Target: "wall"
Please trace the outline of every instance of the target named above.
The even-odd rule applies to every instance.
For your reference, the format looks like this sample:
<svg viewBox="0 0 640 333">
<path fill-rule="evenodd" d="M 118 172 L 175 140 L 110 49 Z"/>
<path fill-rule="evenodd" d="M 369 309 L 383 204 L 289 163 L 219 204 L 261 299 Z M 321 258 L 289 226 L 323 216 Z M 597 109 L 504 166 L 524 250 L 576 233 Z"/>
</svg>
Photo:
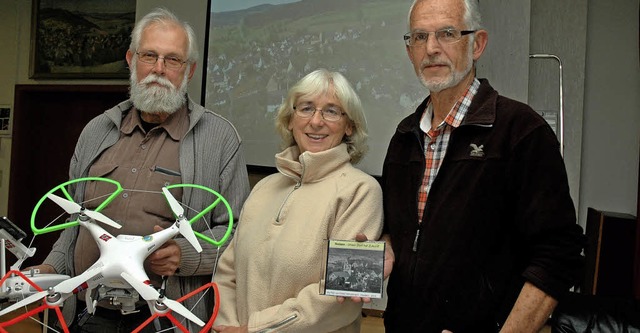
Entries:
<svg viewBox="0 0 640 333">
<path fill-rule="evenodd" d="M 201 96 L 203 76 L 206 71 L 206 64 L 204 56 L 205 48 L 205 40 L 207 12 L 207 1 L 187 1 L 165 0 L 137 0 L 136 11 L 136 19 L 139 19 L 150 11 L 157 7 L 163 7 L 170 10 L 183 21 L 187 21 L 194 29 L 198 42 L 197 42 L 200 57 L 197 66 L 196 70 L 189 86 L 189 95 L 196 101 L 202 103 Z"/>
<path fill-rule="evenodd" d="M 588 42 L 586 54 L 583 135 L 580 215 L 584 224 L 587 207 L 591 207 L 601 210 L 637 215 L 639 157 L 640 153 L 640 93 L 639 24 L 639 8 L 640 4 L 638 0 L 623 0 L 609 1 L 589 0 L 589 11 L 587 29 Z"/>
<path fill-rule="evenodd" d="M 572 189 L 572 195 L 578 189 L 578 195 L 574 195 L 574 201 L 579 201 L 580 222 L 584 226 L 587 207 L 637 215 L 637 196 L 640 137 L 640 76 L 638 56 L 638 0 L 616 0 L 612 3 L 595 0 L 565 1 L 538 0 L 532 2 L 532 31 L 531 52 L 555 52 L 555 49 L 537 49 L 536 38 L 553 40 L 555 35 L 547 33 L 549 26 L 562 24 L 565 33 L 578 39 L 586 36 L 583 99 L 577 98 L 581 92 L 579 87 L 570 88 L 573 80 L 580 80 L 580 62 L 574 62 L 576 55 L 563 56 L 567 72 L 572 65 L 577 73 L 567 75 L 566 108 L 575 108 L 576 112 L 573 117 L 579 122 L 578 110 L 583 109 L 582 133 L 569 133 L 576 146 L 566 148 L 568 154 L 581 153 L 580 162 L 574 164 L 580 179 Z M 31 0 L 2 0 L 2 10 L 0 14 L 0 42 L 3 47 L 0 58 L 0 104 L 13 105 L 14 84 L 66 84 L 123 83 L 123 81 L 96 81 L 78 80 L 70 81 L 32 80 L 28 78 L 28 64 L 30 44 Z M 155 6 L 164 5 L 193 24 L 200 39 L 200 53 L 204 51 L 204 28 L 206 20 L 206 1 L 191 2 L 172 0 L 153 1 L 149 0 L 138 0 L 137 10 L 140 14 Z M 11 139 L 0 137 L 0 215 L 6 215 Z M 190 94 L 199 100 L 203 65 L 201 64 L 190 86 Z M 537 10 L 553 6 L 550 21 L 536 22 Z M 586 33 L 579 24 L 582 19 L 587 15 Z M 529 89 L 529 94 L 535 94 L 534 87 L 542 84 L 535 83 Z M 202 13 L 200 18 L 186 13 Z M 586 2 L 589 14 L 583 7 Z M 563 46 L 570 49 L 571 43 Z"/>
<path fill-rule="evenodd" d="M 30 49 L 32 0 L 2 0 L 2 11 L 0 11 L 0 42 L 3 48 L 0 54 L 0 70 L 3 74 L 0 78 L 0 104 L 10 104 L 13 112 L 14 96 L 14 84 L 126 84 L 126 80 L 35 80 L 29 79 L 29 55 Z M 0 171 L 2 175 L 0 179 L 0 215 L 7 215 L 8 196 L 10 175 L 11 137 L 0 137 Z M 63 163 L 68 164 L 68 160 Z"/>
<path fill-rule="evenodd" d="M 13 110 L 14 90 L 15 84 L 127 84 L 127 80 L 37 80 L 29 79 L 29 52 L 30 48 L 32 0 L 0 0 L 0 43 L 2 50 L 0 57 L 0 105 L 10 105 Z M 155 7 L 163 6 L 171 10 L 182 19 L 191 23 L 199 40 L 198 46 L 201 56 L 204 49 L 207 1 L 145 0 L 137 0 L 136 6 L 137 18 L 139 18 Z M 7 209 L 10 174 L 11 137 L 0 137 L 0 215 L 7 215 Z M 201 98 L 201 87 L 204 65 L 199 63 L 193 78 L 189 86 L 189 94 L 198 102 Z M 202 14 L 195 18 L 193 13 Z"/>
<path fill-rule="evenodd" d="M 579 206 L 581 199 L 579 195 L 580 187 L 582 127 L 583 115 L 585 51 L 586 49 L 587 1 L 577 1 L 537 0 L 531 2 L 532 8 L 530 47 L 530 54 L 551 54 L 560 58 L 562 65 L 563 83 L 564 135 L 564 158 L 569 180 L 570 190 L 576 210 Z M 529 65 L 529 91 L 528 102 L 535 110 L 559 114 L 560 107 L 559 62 L 553 58 L 532 58 L 528 60 Z M 558 133 L 560 127 L 557 123 Z"/>
<path fill-rule="evenodd" d="M 483 25 L 489 34 L 488 44 L 482 56 L 477 63 L 477 77 L 488 79 L 494 89 L 503 95 L 519 101 L 526 102 L 528 94 L 530 77 L 528 62 L 531 40 L 527 37 L 531 35 L 532 7 L 531 0 L 493 0 L 491 1 L 480 1 L 480 8 L 482 15 Z"/>
<path fill-rule="evenodd" d="M 16 81 L 17 72 L 16 65 L 18 58 L 18 53 L 17 46 L 19 37 L 17 31 L 20 16 L 18 10 L 18 0 L 4 0 L 2 5 L 3 9 L 0 12 L 0 45 L 3 45 L 3 49 L 0 53 L 0 73 L 3 73 L 0 79 L 0 105 L 10 105 L 13 110 L 13 88 Z M 0 215 L 7 215 L 7 201 L 9 185 L 9 167 L 11 152 L 11 139 L 7 136 L 0 136 Z"/>
<path fill-rule="evenodd" d="M 638 0 L 615 0 L 611 1 L 589 0 L 536 0 L 530 2 L 531 20 L 529 49 L 513 48 L 501 35 L 500 24 L 487 25 L 492 37 L 489 47 L 490 52 L 545 53 L 557 54 L 563 60 L 565 104 L 567 131 L 565 135 L 565 155 L 573 199 L 578 206 L 579 223 L 586 225 L 586 207 L 638 215 L 638 178 L 640 146 L 640 70 L 638 50 L 639 4 Z M 14 84 L 94 84 L 101 83 L 124 84 L 122 80 L 98 81 L 84 80 L 62 81 L 32 80 L 28 78 L 32 0 L 0 0 L 0 43 L 3 47 L 0 58 L 0 103 L 13 106 Z M 547 62 L 530 62 L 529 73 L 519 73 L 529 77 L 529 87 L 504 86 L 500 90 L 503 94 L 521 100 L 528 99 L 535 109 L 552 109 L 558 105 L 556 66 L 553 61 Z M 138 18 L 155 6 L 165 6 L 193 25 L 198 37 L 201 60 L 205 49 L 206 1 L 138 0 L 137 5 Z M 11 139 L 0 136 L 0 215 L 7 215 Z M 200 101 L 202 76 L 206 65 L 201 61 L 189 88 L 190 96 Z M 529 10 L 529 0 L 524 7 L 521 2 L 502 1 L 512 13 Z M 509 16 L 497 13 L 494 18 L 503 22 L 509 22 Z M 366 308 L 380 309 L 384 307 L 380 300 Z M 487 14 L 484 19 L 491 19 L 492 14 Z M 191 13 L 201 14 L 196 18 Z M 481 77 L 484 68 L 479 68 Z"/>
</svg>

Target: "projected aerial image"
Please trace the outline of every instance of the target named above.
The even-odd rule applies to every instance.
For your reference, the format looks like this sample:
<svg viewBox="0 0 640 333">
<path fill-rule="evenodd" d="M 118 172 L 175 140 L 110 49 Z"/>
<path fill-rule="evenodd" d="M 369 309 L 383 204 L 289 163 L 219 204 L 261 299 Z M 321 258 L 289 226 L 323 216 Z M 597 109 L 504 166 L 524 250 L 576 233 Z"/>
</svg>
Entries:
<svg viewBox="0 0 640 333">
<path fill-rule="evenodd" d="M 273 166 L 273 154 L 278 153 L 280 142 L 273 125 L 278 106 L 286 96 L 288 88 L 309 72 L 321 67 L 344 74 L 355 88 L 363 102 L 369 126 L 370 142 L 370 155 L 359 166 L 369 173 L 379 174 L 387 144 L 399 120 L 413 111 L 427 93 L 416 78 L 406 54 L 402 36 L 407 31 L 406 20 L 411 0 L 304 0 L 300 1 L 280 0 L 227 1 L 213 0 L 211 10 L 205 106 L 226 117 L 236 126 L 245 144 L 245 154 L 249 164 Z"/>
</svg>

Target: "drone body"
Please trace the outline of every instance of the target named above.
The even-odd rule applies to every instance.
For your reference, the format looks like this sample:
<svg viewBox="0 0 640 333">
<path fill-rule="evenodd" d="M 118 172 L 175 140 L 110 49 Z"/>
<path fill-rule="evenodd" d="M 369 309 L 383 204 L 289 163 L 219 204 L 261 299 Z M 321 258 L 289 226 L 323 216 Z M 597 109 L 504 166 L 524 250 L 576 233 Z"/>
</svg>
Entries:
<svg viewBox="0 0 640 333">
<path fill-rule="evenodd" d="M 117 228 L 122 227 L 101 213 L 87 210 L 75 203 L 49 193 L 47 197 L 55 202 L 70 214 L 78 214 L 78 225 L 87 229 L 97 243 L 100 253 L 99 259 L 83 273 L 38 293 L 32 295 L 0 311 L 1 316 L 18 308 L 39 300 L 46 296 L 45 301 L 50 305 L 60 305 L 70 296 L 87 289 L 86 300 L 88 312 L 95 313 L 98 300 L 92 299 L 92 295 L 105 294 L 112 297 L 112 304 L 122 306 L 121 311 L 124 314 L 135 311 L 135 305 L 139 295 L 147 301 L 152 313 L 165 313 L 169 308 L 200 326 L 204 326 L 204 322 L 194 315 L 180 303 L 166 298 L 151 286 L 143 265 L 146 258 L 170 239 L 181 233 L 199 253 L 202 249 L 195 236 L 189 222 L 183 215 L 183 209 L 167 189 L 162 189 L 171 207 L 178 217 L 172 226 L 146 236 L 128 235 L 123 234 L 115 237 L 95 222 L 101 222 Z M 94 292 L 97 287 L 100 293 Z"/>
<path fill-rule="evenodd" d="M 174 225 L 168 228 L 146 236 L 128 235 L 122 234 L 115 237 L 98 225 L 90 221 L 86 222 L 80 221 L 81 226 L 85 227 L 90 233 L 96 241 L 100 252 L 100 258 L 87 270 L 90 271 L 95 267 L 101 270 L 100 276 L 95 278 L 97 284 L 105 285 L 106 287 L 117 288 L 130 287 L 128 283 L 122 278 L 121 273 L 126 272 L 133 277 L 142 281 L 148 282 L 148 277 L 143 268 L 143 262 L 150 254 L 160 247 L 167 241 L 178 234 L 178 227 Z"/>
<path fill-rule="evenodd" d="M 144 260 L 170 239 L 180 233 L 199 253 L 203 250 L 195 235 L 206 242 L 219 247 L 227 241 L 233 231 L 233 212 L 229 204 L 222 195 L 213 190 L 203 186 L 192 184 L 174 184 L 161 189 L 176 218 L 175 223 L 170 227 L 146 236 L 128 235 L 121 234 L 115 237 L 97 223 L 103 223 L 118 229 L 121 225 L 99 212 L 124 190 L 118 182 L 107 178 L 95 177 L 85 177 L 68 181 L 55 187 L 42 197 L 36 205 L 31 216 L 31 229 L 35 235 L 56 231 L 75 226 L 86 228 L 97 244 L 100 254 L 98 260 L 81 274 L 71 278 L 65 275 L 55 274 L 36 274 L 34 280 L 41 280 L 41 285 L 35 283 L 17 268 L 13 269 L 0 280 L 0 285 L 4 286 L 8 284 L 15 288 L 7 288 L 8 292 L 0 293 L 0 297 L 9 295 L 11 300 L 19 300 L 0 311 L 0 316 L 35 302 L 44 301 L 37 309 L 25 312 L 14 319 L 0 323 L 0 332 L 6 332 L 3 328 L 25 319 L 46 308 L 55 310 L 64 331 L 69 332 L 60 308 L 65 300 L 81 291 L 86 290 L 85 300 L 88 312 L 95 314 L 97 302 L 107 299 L 124 314 L 139 311 L 135 308 L 141 298 L 145 300 L 153 315 L 133 332 L 137 332 L 158 316 L 166 316 L 176 327 L 184 332 L 188 331 L 170 312 L 174 312 L 202 327 L 201 333 L 209 332 L 217 315 L 219 307 L 219 297 L 216 284 L 212 281 L 192 291 L 176 300 L 165 298 L 164 289 L 156 290 L 151 284 L 148 276 L 144 269 Z M 88 181 L 100 181 L 110 183 L 117 189 L 93 211 L 86 209 L 74 202 L 67 188 L 73 184 Z M 184 207 L 170 194 L 169 189 L 186 187 L 206 191 L 213 195 L 213 202 L 189 220 L 184 216 Z M 229 221 L 225 235 L 218 240 L 192 230 L 191 223 L 210 213 L 220 203 L 224 204 Z M 36 226 L 36 215 L 40 207 L 47 200 L 51 200 L 78 219 L 56 224 L 50 223 L 41 229 Z M 180 302 L 205 292 L 213 288 L 215 301 L 211 316 L 206 324 L 187 309 Z M 0 233 L 5 229 L 13 232 L 12 225 L 6 226 L 0 222 Z M 32 250 L 22 246 L 20 253 L 30 254 Z M 16 234 L 14 243 L 18 243 L 23 234 Z M 65 198 L 53 195 L 57 191 L 63 192 Z"/>
</svg>

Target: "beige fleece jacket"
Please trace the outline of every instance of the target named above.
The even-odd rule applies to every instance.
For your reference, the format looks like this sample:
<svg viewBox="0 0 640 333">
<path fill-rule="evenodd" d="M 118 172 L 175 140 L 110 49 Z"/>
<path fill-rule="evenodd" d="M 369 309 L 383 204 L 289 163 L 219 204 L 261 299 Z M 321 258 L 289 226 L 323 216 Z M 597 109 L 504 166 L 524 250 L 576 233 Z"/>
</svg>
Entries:
<svg viewBox="0 0 640 333">
<path fill-rule="evenodd" d="M 383 218 L 381 189 L 375 179 L 352 166 L 345 143 L 321 153 L 300 153 L 297 147 L 291 147 L 276 155 L 276 162 L 279 173 L 268 176 L 256 185 L 245 203 L 234 239 L 222 256 L 214 279 L 218 284 L 221 297 L 220 310 L 215 324 L 236 326 L 248 324 L 249 333 L 271 328 L 276 332 L 360 332 L 361 305 L 348 301 L 338 305 L 336 297 L 320 295 L 319 284 L 322 277 L 322 266 L 327 239 L 353 239 L 357 233 L 364 233 L 370 239 L 378 239 L 382 229 Z"/>
</svg>

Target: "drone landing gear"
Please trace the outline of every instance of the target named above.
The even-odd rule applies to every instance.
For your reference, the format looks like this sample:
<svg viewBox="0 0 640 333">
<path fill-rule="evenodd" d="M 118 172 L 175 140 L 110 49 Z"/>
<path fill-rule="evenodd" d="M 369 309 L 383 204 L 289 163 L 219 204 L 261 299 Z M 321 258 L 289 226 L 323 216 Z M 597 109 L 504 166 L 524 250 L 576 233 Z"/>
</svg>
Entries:
<svg viewBox="0 0 640 333">
<path fill-rule="evenodd" d="M 95 307 L 99 300 L 109 299 L 109 304 L 120 308 L 120 312 L 124 315 L 132 314 L 140 312 L 136 308 L 136 303 L 140 300 L 139 293 L 134 289 L 125 289 L 109 288 L 101 284 L 99 287 L 94 289 L 91 302 L 94 311 L 95 311 Z"/>
</svg>

